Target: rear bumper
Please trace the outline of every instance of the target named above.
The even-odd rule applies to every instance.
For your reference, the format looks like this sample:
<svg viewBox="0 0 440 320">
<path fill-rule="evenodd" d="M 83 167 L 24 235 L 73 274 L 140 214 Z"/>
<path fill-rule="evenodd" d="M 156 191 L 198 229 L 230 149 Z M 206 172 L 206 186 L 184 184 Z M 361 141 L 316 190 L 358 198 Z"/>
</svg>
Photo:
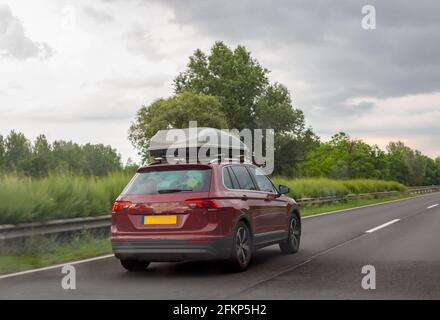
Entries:
<svg viewBox="0 0 440 320">
<path fill-rule="evenodd" d="M 112 241 L 112 249 L 117 259 L 127 259 L 151 261 L 175 261 L 194 260 L 217 259 L 225 259 L 229 257 L 231 252 L 232 244 L 231 239 L 219 239 L 203 241 L 179 240 L 150 240 L 122 240 Z"/>
</svg>

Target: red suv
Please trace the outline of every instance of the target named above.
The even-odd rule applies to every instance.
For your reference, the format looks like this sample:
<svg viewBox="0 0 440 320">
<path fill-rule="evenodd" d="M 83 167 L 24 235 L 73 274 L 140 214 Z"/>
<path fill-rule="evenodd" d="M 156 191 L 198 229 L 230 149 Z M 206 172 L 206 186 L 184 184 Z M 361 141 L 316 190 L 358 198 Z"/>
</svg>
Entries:
<svg viewBox="0 0 440 320">
<path fill-rule="evenodd" d="M 218 162 L 207 164 L 154 164 L 140 168 L 113 205 L 112 216 L 111 238 L 113 251 L 125 269 L 132 271 L 145 270 L 151 261 L 175 261 L 209 259 L 228 259 L 236 271 L 245 270 L 251 261 L 253 250 L 278 243 L 282 252 L 290 254 L 298 251 L 300 243 L 301 229 L 301 220 L 296 202 L 291 198 L 284 195 L 289 191 L 288 187 L 280 185 L 278 190 L 261 169 L 251 164 L 228 162 Z"/>
</svg>

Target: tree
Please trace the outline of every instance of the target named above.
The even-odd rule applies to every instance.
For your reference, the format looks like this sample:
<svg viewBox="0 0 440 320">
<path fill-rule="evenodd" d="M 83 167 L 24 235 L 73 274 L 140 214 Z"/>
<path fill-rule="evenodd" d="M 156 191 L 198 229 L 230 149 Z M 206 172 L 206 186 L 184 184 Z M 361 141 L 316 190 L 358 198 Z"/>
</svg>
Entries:
<svg viewBox="0 0 440 320">
<path fill-rule="evenodd" d="M 221 104 L 221 110 L 226 116 L 229 128 L 235 128 L 240 130 L 244 128 L 254 128 L 255 123 L 254 116 L 256 100 L 268 86 L 267 70 L 261 67 L 256 60 L 251 58 L 250 54 L 243 46 L 239 46 L 233 51 L 222 42 L 216 42 L 211 49 L 211 54 L 208 56 L 198 48 L 190 58 L 187 70 L 178 75 L 174 82 L 176 94 L 189 90 L 197 93 L 201 93 L 218 97 Z"/>
<path fill-rule="evenodd" d="M 39 135 L 35 140 L 33 144 L 21 133 L 11 131 L 5 140 L 0 134 L 0 173 L 15 173 L 21 175 L 37 177 L 43 177 L 52 172 L 57 173 L 69 173 L 101 176 L 113 171 L 122 170 L 122 166 L 119 155 L 116 150 L 107 145 L 99 144 L 87 144 L 83 146 L 73 142 L 60 140 L 56 141 L 51 145 L 46 139 L 45 135 Z"/>
<path fill-rule="evenodd" d="M 316 148 L 311 151 L 306 160 L 301 164 L 300 169 L 304 176 L 322 176 L 336 178 L 378 178 L 382 176 L 386 170 L 385 154 L 376 146 L 371 146 L 360 140 L 356 139 L 352 139 L 346 133 L 340 132 L 332 137 L 329 142 L 319 144 Z"/>
<path fill-rule="evenodd" d="M 52 151 L 53 157 L 53 161 L 50 170 L 56 173 L 70 172 L 79 174 L 84 172 L 85 164 L 81 146 L 71 141 L 57 140 L 53 142 Z"/>
<path fill-rule="evenodd" d="M 227 124 L 225 116 L 220 110 L 220 103 L 217 98 L 200 93 L 195 93 L 187 91 L 176 95 L 170 98 L 157 100 L 148 106 L 143 106 L 138 112 L 135 121 L 131 126 L 129 130 L 129 139 L 140 152 L 143 161 L 148 160 L 148 148 L 150 138 L 159 130 L 173 128 L 187 128 L 190 121 L 197 121 L 199 126 L 218 128 L 226 128 Z"/>
<path fill-rule="evenodd" d="M 136 172 L 139 167 L 139 165 L 134 162 L 133 161 L 130 157 L 129 157 L 126 162 L 123 169 L 125 173 L 126 172 L 132 174 Z"/>
<path fill-rule="evenodd" d="M 275 173 L 293 174 L 295 165 L 300 160 L 304 159 L 305 155 L 316 140 L 314 135 L 310 128 L 305 128 L 304 114 L 301 110 L 293 108 L 289 91 L 286 87 L 278 83 L 270 84 L 268 77 L 269 71 L 260 65 L 243 46 L 237 46 L 233 51 L 222 42 L 216 42 L 208 55 L 198 49 L 194 53 L 189 59 L 187 69 L 176 77 L 174 83 L 176 93 L 187 91 L 206 94 L 217 97 L 221 105 L 220 110 L 224 113 L 229 129 L 275 129 Z"/>
<path fill-rule="evenodd" d="M 119 170 L 121 167 L 121 161 L 120 156 L 115 149 L 111 148 L 110 146 L 106 146 L 102 144 L 95 145 L 88 143 L 82 147 L 82 150 L 84 158 L 84 170 L 86 174 L 90 175 L 99 176 L 103 176 L 113 171 Z"/>
<path fill-rule="evenodd" d="M 48 174 L 52 161 L 52 151 L 51 146 L 44 135 L 39 135 L 36 139 L 34 143 L 30 166 L 28 174 L 34 176 L 45 176 Z"/>
<path fill-rule="evenodd" d="M 390 142 L 387 147 L 390 167 L 390 178 L 409 185 L 422 185 L 425 179 L 427 163 L 426 157 L 422 155 L 420 151 L 411 149 L 399 140 L 398 142 Z"/>
<path fill-rule="evenodd" d="M 387 161 L 389 169 L 389 178 L 393 179 L 405 184 L 408 184 L 409 167 L 404 154 L 408 151 L 402 142 L 394 143 L 396 142 L 390 142 L 387 147 L 388 154 L 387 155 Z"/>
<path fill-rule="evenodd" d="M 440 162 L 437 160 L 432 159 L 426 156 L 424 156 L 426 163 L 426 170 L 424 178 L 422 184 L 425 185 L 439 185 L 440 183 Z"/>
<path fill-rule="evenodd" d="M 274 175 L 281 175 L 291 177 L 300 175 L 300 171 L 297 167 L 305 160 L 312 150 L 313 150 L 320 144 L 319 139 L 312 131 L 311 129 L 307 129 L 296 135 L 286 134 L 275 134 L 275 150 L 274 154 L 275 160 L 275 166 Z"/>
<path fill-rule="evenodd" d="M 244 128 L 273 128 L 281 133 L 294 131 L 303 124 L 304 119 L 301 111 L 292 108 L 290 93 L 285 86 L 278 83 L 270 84 L 268 77 L 269 71 L 260 65 L 243 46 L 239 46 L 233 51 L 222 42 L 216 42 L 211 49 L 210 56 L 197 49 L 191 57 L 186 70 L 176 77 L 174 83 L 176 94 L 188 90 L 198 93 L 202 93 L 217 97 L 221 104 L 221 111 L 225 114 L 229 129 L 234 128 L 240 130 Z"/>
<path fill-rule="evenodd" d="M 7 137 L 5 143 L 5 164 L 6 170 L 15 171 L 17 172 L 26 170 L 29 166 L 29 162 L 31 153 L 31 144 L 27 138 L 21 133 L 16 133 L 15 131 L 11 131 Z"/>
<path fill-rule="evenodd" d="M 2 173 L 4 169 L 5 163 L 5 143 L 4 139 L 2 135 L 0 135 L 0 173 Z"/>
</svg>

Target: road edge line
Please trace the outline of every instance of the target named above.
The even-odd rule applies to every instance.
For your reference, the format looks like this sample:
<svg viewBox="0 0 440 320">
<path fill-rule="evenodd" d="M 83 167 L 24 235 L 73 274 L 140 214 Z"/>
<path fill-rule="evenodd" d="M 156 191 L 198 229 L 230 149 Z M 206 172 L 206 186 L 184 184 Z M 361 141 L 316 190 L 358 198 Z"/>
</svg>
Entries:
<svg viewBox="0 0 440 320">
<path fill-rule="evenodd" d="M 3 279 L 18 276 L 24 275 L 32 273 L 38 272 L 55 269 L 60 268 L 66 265 L 73 265 L 85 263 L 109 258 L 114 257 L 114 254 L 110 254 L 106 255 L 100 256 L 79 260 L 76 260 L 59 264 L 35 269 L 31 269 L 18 272 L 1 275 L 0 276 L 0 280 Z"/>
</svg>

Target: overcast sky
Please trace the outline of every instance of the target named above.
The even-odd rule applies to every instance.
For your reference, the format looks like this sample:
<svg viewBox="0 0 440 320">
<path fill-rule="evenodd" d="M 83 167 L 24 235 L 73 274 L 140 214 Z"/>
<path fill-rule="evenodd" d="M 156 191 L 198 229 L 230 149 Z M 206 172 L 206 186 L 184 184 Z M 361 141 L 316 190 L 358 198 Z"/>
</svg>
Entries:
<svg viewBox="0 0 440 320">
<path fill-rule="evenodd" d="M 0 134 L 6 135 L 12 129 L 23 132 L 32 139 L 42 132 L 51 140 L 57 139 L 110 144 L 122 154 L 124 161 L 129 157 L 138 161 L 137 154 L 127 139 L 127 130 L 139 107 L 172 93 L 172 80 L 186 65 L 189 57 L 196 48 L 207 51 L 215 40 L 222 40 L 232 47 L 242 43 L 263 66 L 271 70 L 270 79 L 285 84 L 291 92 L 295 107 L 304 110 L 307 123 L 325 140 L 338 131 L 346 131 L 354 137 L 384 147 L 390 140 L 401 140 L 431 156 L 440 156 L 440 33 L 440 2 L 434 1 L 290 1 L 237 0 L 233 1 L 193 0 L 147 0 L 46 1 L 0 0 Z M 376 30 L 363 30 L 361 7 L 370 3 L 376 7 Z"/>
</svg>

